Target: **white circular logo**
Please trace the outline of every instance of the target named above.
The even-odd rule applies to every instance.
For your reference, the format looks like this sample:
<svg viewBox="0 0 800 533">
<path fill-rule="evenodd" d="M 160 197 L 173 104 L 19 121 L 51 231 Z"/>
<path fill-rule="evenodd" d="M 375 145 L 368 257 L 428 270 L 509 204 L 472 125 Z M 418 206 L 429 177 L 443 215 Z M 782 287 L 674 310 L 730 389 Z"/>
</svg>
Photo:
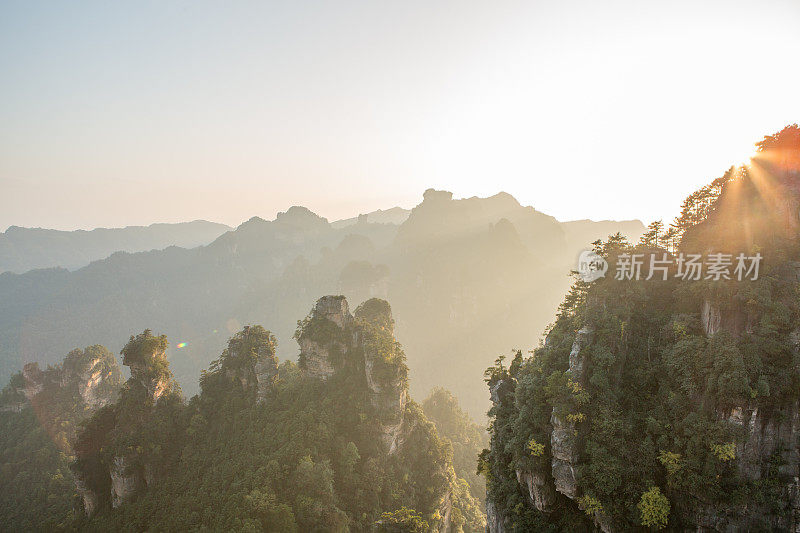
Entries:
<svg viewBox="0 0 800 533">
<path fill-rule="evenodd" d="M 580 253 L 578 260 L 578 265 L 577 272 L 583 281 L 589 283 L 605 276 L 608 269 L 608 263 L 602 256 L 591 250 L 586 250 Z"/>
</svg>

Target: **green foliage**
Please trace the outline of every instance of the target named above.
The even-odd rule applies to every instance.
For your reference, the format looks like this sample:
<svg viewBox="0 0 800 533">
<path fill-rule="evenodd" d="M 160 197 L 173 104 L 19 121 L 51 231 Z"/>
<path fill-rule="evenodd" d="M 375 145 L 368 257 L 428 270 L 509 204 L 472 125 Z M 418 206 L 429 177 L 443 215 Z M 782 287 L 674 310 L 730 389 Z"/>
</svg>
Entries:
<svg viewBox="0 0 800 533">
<path fill-rule="evenodd" d="M 70 467 L 76 436 L 85 420 L 91 415 L 93 407 L 86 402 L 81 394 L 87 380 L 94 376 L 102 378 L 93 388 L 93 398 L 99 400 L 111 400 L 116 397 L 122 382 L 120 370 L 113 355 L 103 346 L 91 346 L 82 350 L 78 349 L 71 351 L 61 364 L 40 371 L 36 365 L 26 366 L 26 372 L 40 384 L 39 391 L 29 403 L 21 392 L 28 383 L 21 373 L 17 374 L 3 391 L 3 405 L 19 405 L 20 411 L 0 411 L 0 513 L 3 529 L 11 531 L 40 531 L 63 529 L 74 519 L 75 485 Z"/>
<path fill-rule="evenodd" d="M 354 314 L 355 318 L 370 324 L 382 330 L 392 331 L 394 324 L 388 302 L 384 300 L 376 298 L 372 298 L 364 302 L 357 307 Z"/>
<path fill-rule="evenodd" d="M 541 457 L 544 453 L 545 449 L 544 445 L 537 442 L 535 438 L 531 438 L 528 444 L 528 449 L 530 450 L 532 457 Z"/>
<path fill-rule="evenodd" d="M 131 473 L 156 473 L 136 497 L 114 510 L 106 502 L 100 512 L 89 519 L 77 518 L 72 527 L 96 531 L 131 528 L 151 530 L 364 531 L 383 519 L 387 531 L 425 531 L 439 527 L 441 498 L 450 488 L 452 507 L 451 522 L 467 533 L 482 531 L 485 522 L 469 482 L 458 478 L 451 463 L 455 449 L 459 469 L 476 478 L 474 458 L 481 443 L 481 434 L 448 392 L 438 392 L 427 404 L 448 438 L 441 438 L 420 407 L 409 400 L 404 416 L 403 446 L 394 455 L 388 455 L 381 437 L 380 414 L 363 379 L 356 379 L 358 369 L 348 364 L 325 381 L 308 379 L 293 362 L 280 363 L 270 394 L 258 399 L 250 388 L 241 386 L 241 378 L 250 376 L 258 354 L 274 354 L 275 340 L 265 329 L 253 325 L 234 335 L 220 357 L 203 376 L 202 393 L 186 404 L 172 394 L 151 405 L 134 396 L 134 387 L 126 388 L 117 404 L 100 411 L 85 424 L 80 436 L 77 468 L 86 474 L 93 486 L 107 492 L 108 469 L 113 457 L 123 455 L 132 460 Z M 374 321 L 381 312 L 356 318 L 362 337 L 389 335 Z M 313 335 L 323 345 L 343 339 L 338 332 L 326 338 L 320 328 Z M 403 363 L 401 351 L 390 354 Z M 381 310 L 374 302 L 366 309 Z"/>
<path fill-rule="evenodd" d="M 254 368 L 257 360 L 270 361 L 277 366 L 277 360 L 275 354 L 277 342 L 273 334 L 261 326 L 246 326 L 229 339 L 228 345 L 219 358 L 210 363 L 209 369 L 201 372 L 200 383 L 201 388 L 209 398 L 217 394 L 222 394 L 232 387 L 244 388 L 252 394 L 256 394 L 257 384 L 257 379 Z"/>
<path fill-rule="evenodd" d="M 152 334 L 151 330 L 147 329 L 142 333 L 131 337 L 129 343 L 122 349 L 121 354 L 123 357 L 123 365 L 130 366 L 139 364 L 144 365 L 152 364 L 155 359 L 154 355 L 163 353 L 167 347 L 167 337 L 163 335 L 157 337 Z"/>
<path fill-rule="evenodd" d="M 578 504 L 584 511 L 588 516 L 593 516 L 597 513 L 603 513 L 603 507 L 599 499 L 588 494 L 582 496 L 577 499 Z"/>
<path fill-rule="evenodd" d="M 50 531 L 63 528 L 73 517 L 74 482 L 69 467 L 70 459 L 52 440 L 31 408 L 26 408 L 20 413 L 0 412 L 0 515 L 3 529 L 9 531 Z"/>
<path fill-rule="evenodd" d="M 504 391 L 489 410 L 491 446 L 480 455 L 479 471 L 486 477 L 488 496 L 512 530 L 579 529 L 593 527 L 575 501 L 561 500 L 560 514 L 542 515 L 529 505 L 526 490 L 516 480 L 520 471 L 557 474 L 551 467 L 552 451 L 548 449 L 555 417 L 568 429 L 562 436 L 577 458 L 575 471 L 581 507 L 587 508 L 596 501 L 615 530 L 631 530 L 641 525 L 664 529 L 670 519 L 670 502 L 657 486 L 668 487 L 670 500 L 682 502 L 672 518 L 677 529 L 696 527 L 695 517 L 711 508 L 747 514 L 765 513 L 770 521 L 789 520 L 785 487 L 792 481 L 778 473 L 788 454 L 779 450 L 769 462 L 763 457 L 737 457 L 737 446 L 745 445 L 755 413 L 760 417 L 755 432 L 770 427 L 781 450 L 796 446 L 782 429 L 800 397 L 796 331 L 800 318 L 800 288 L 795 271 L 800 252 L 796 238 L 783 237 L 785 221 L 776 220 L 769 198 L 763 198 L 748 169 L 735 169 L 688 198 L 671 233 L 655 222 L 640 244 L 633 246 L 617 236 L 593 244 L 612 266 L 621 253 L 643 253 L 656 247 L 695 253 L 706 250 L 759 251 L 765 257 L 758 280 L 686 281 L 676 277 L 618 281 L 608 276 L 588 284 L 577 281 L 565 299 L 543 345 L 522 362 L 515 361 L 513 373 L 500 358 L 484 375 L 492 392 Z M 589 326 L 593 341 L 581 344 L 579 354 L 572 353 L 578 331 Z M 796 189 L 796 178 L 774 175 L 776 186 L 782 179 Z M 747 469 L 760 468 L 760 480 L 747 473 Z M 713 323 L 717 330 L 709 333 L 702 327 Z"/>
<path fill-rule="evenodd" d="M 437 435 L 451 446 L 453 455 L 453 466 L 457 477 L 464 480 L 468 486 L 469 492 L 479 503 L 482 509 L 485 496 L 485 480 L 477 473 L 478 467 L 478 457 L 482 449 L 488 445 L 488 436 L 484 429 L 477 425 L 460 407 L 457 399 L 448 391 L 442 388 L 435 388 L 422 404 L 424 415 L 435 424 Z"/>
<path fill-rule="evenodd" d="M 661 451 L 658 457 L 659 462 L 663 465 L 668 475 L 673 475 L 677 473 L 682 467 L 681 460 L 681 455 L 673 452 L 665 451 Z"/>
<path fill-rule="evenodd" d="M 667 526 L 670 510 L 670 503 L 666 496 L 663 495 L 657 486 L 652 486 L 642 495 L 637 507 L 640 513 L 641 523 L 646 527 L 651 527 L 658 530 L 663 529 Z"/>
<path fill-rule="evenodd" d="M 430 527 L 427 521 L 423 519 L 422 515 L 412 509 L 403 507 L 395 511 L 383 513 L 376 524 L 379 531 L 384 531 L 388 533 L 426 533 L 430 531 Z"/>
<path fill-rule="evenodd" d="M 711 450 L 714 456 L 721 461 L 726 462 L 731 460 L 736 457 L 736 445 L 732 442 L 721 444 L 711 444 Z"/>
</svg>

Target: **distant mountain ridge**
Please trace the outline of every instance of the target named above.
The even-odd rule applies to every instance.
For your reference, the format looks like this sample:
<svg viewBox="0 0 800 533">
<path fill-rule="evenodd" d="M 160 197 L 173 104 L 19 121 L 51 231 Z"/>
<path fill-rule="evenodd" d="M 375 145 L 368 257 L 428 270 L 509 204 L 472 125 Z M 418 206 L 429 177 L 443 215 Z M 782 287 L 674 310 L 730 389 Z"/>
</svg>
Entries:
<svg viewBox="0 0 800 533">
<path fill-rule="evenodd" d="M 379 223 L 400 225 L 407 219 L 411 211 L 400 207 L 395 207 L 384 210 L 381 209 L 354 217 L 335 221 L 330 224 L 335 228 L 340 228 L 352 225 L 365 218 L 367 222 L 374 223 Z"/>
<path fill-rule="evenodd" d="M 222 234 L 232 229 L 227 225 L 200 220 L 178 224 L 157 223 L 146 226 L 129 226 L 121 228 L 103 228 L 69 231 L 11 226 L 0 235 L 0 272 L 7 271 L 21 273 L 35 269 L 60 267 L 72 270 L 88 265 L 92 261 L 103 259 L 117 251 L 138 252 L 175 246 L 190 248 L 210 243 Z"/>
<path fill-rule="evenodd" d="M 157 325 L 178 344 L 166 352 L 178 380 L 191 387 L 200 372 L 222 348 L 228 335 L 248 324 L 269 324 L 279 341 L 279 357 L 296 358 L 291 341 L 297 317 L 305 314 L 318 294 L 341 294 L 357 302 L 376 297 L 388 300 L 395 310 L 398 339 L 406 345 L 413 393 L 423 397 L 436 384 L 452 389 L 472 414 L 481 417 L 488 403 L 482 391 L 481 372 L 510 345 L 528 349 L 536 344 L 569 284 L 569 271 L 574 268 L 577 253 L 591 244 L 570 238 L 563 224 L 504 193 L 487 198 L 453 199 L 452 193 L 430 189 L 401 225 L 370 221 L 369 215 L 341 228 L 303 207 L 293 206 L 270 221 L 254 217 L 205 246 L 189 249 L 175 247 L 136 253 L 119 252 L 71 273 L 63 269 L 36 270 L 22 275 L 0 273 L 0 383 L 27 362 L 51 363 L 73 348 L 101 342 L 115 352 L 128 333 Z"/>
</svg>

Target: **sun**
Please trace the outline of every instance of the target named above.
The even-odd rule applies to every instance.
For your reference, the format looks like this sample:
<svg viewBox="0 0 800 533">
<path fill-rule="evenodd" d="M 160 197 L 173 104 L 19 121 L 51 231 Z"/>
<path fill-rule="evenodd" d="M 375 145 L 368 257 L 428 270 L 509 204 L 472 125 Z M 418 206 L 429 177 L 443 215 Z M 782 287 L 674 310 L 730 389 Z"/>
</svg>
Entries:
<svg viewBox="0 0 800 533">
<path fill-rule="evenodd" d="M 730 151 L 730 165 L 738 167 L 741 166 L 749 166 L 752 158 L 756 156 L 756 145 L 752 142 L 742 142 L 744 143 L 739 143 L 735 146 L 731 146 Z"/>
</svg>

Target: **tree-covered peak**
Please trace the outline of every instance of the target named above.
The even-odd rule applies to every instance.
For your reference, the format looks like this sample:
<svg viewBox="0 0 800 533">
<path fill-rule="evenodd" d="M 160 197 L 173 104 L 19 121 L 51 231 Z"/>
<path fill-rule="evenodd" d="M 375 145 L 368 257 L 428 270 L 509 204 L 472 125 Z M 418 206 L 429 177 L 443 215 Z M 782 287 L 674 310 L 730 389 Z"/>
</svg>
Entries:
<svg viewBox="0 0 800 533">
<path fill-rule="evenodd" d="M 526 358 L 519 352 L 508 367 L 501 358 L 485 373 L 492 397 L 491 447 L 482 454 L 480 469 L 487 478 L 491 530 L 600 529 L 604 531 L 627 531 L 635 528 L 725 530 L 791 530 L 797 527 L 796 509 L 800 504 L 796 488 L 800 387 L 800 282 L 796 271 L 800 260 L 798 238 L 800 165 L 791 163 L 800 152 L 794 125 L 767 140 L 759 154 L 780 150 L 779 164 L 753 164 L 731 170 L 687 198 L 677 220 L 668 228 L 653 222 L 638 244 L 628 243 L 618 235 L 594 243 L 594 250 L 609 262 L 609 274 L 590 283 L 579 279 L 568 293 L 543 345 Z M 762 255 L 758 278 L 680 276 L 675 262 L 692 254 L 709 264 L 709 253 Z M 620 259 L 637 255 L 646 260 L 639 277 L 614 276 Z M 673 258 L 666 277 L 649 277 L 650 258 Z"/>
<path fill-rule="evenodd" d="M 168 343 L 166 335 L 155 336 L 150 329 L 146 329 L 142 333 L 135 336 L 131 336 L 129 342 L 122 348 L 121 353 L 123 356 L 123 364 L 130 367 L 137 366 L 147 366 L 164 357 Z"/>
<path fill-rule="evenodd" d="M 354 315 L 357 320 L 361 321 L 383 330 L 393 333 L 394 322 L 390 305 L 387 301 L 377 298 L 373 298 L 364 302 L 357 307 Z"/>
</svg>

